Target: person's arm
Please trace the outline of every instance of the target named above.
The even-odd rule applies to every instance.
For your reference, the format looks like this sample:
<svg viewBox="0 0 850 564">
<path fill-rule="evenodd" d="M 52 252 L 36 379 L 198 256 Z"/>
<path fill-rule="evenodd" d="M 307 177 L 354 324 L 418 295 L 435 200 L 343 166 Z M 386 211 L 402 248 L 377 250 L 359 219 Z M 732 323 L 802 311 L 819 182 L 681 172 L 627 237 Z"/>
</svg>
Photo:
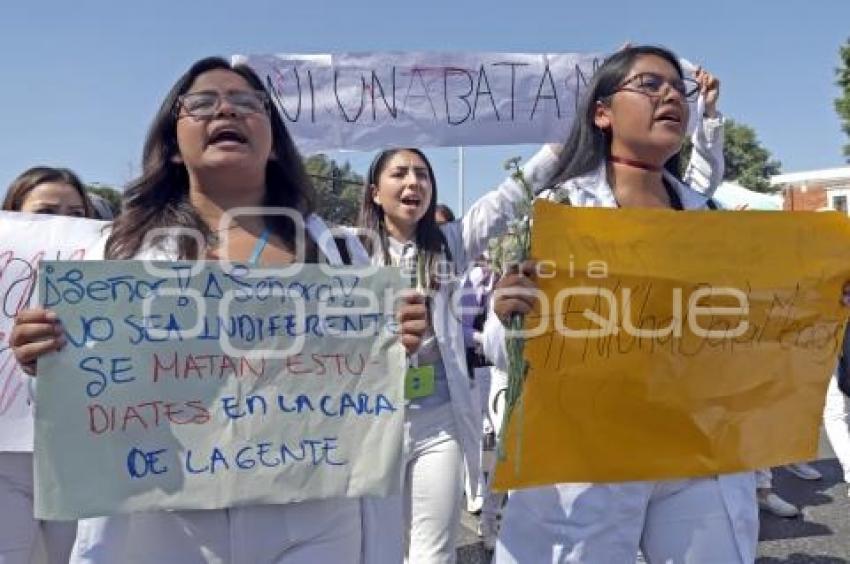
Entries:
<svg viewBox="0 0 850 564">
<path fill-rule="evenodd" d="M 710 198 L 722 182 L 725 170 L 723 151 L 724 141 L 724 121 L 722 116 L 717 110 L 717 105 L 720 89 L 720 83 L 718 79 L 699 67 L 694 74 L 700 86 L 700 94 L 704 101 L 704 114 L 698 118 L 698 124 L 692 136 L 693 149 L 687 166 L 683 174 L 683 182 Z"/>
</svg>

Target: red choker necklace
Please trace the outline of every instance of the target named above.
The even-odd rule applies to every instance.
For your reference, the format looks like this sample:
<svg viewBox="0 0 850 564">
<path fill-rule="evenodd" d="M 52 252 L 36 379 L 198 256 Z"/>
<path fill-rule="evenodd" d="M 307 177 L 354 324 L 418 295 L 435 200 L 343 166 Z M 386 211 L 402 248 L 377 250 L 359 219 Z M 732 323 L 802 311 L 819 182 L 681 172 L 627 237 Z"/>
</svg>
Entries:
<svg viewBox="0 0 850 564">
<path fill-rule="evenodd" d="M 628 166 L 652 172 L 661 172 L 661 167 L 636 160 L 610 155 L 609 159 L 611 162 Z"/>
</svg>

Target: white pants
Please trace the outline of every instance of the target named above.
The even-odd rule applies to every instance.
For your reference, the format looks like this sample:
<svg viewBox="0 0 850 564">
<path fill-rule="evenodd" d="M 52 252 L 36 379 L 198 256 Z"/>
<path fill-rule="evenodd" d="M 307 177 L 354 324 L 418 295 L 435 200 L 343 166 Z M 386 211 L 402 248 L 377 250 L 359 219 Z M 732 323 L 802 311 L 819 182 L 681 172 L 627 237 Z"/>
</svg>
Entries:
<svg viewBox="0 0 850 564">
<path fill-rule="evenodd" d="M 433 408 L 408 409 L 405 425 L 405 452 L 406 458 L 404 466 L 403 504 L 407 535 L 407 563 L 416 564 L 455 563 L 463 480 L 463 453 L 456 436 L 454 418 L 449 402 Z"/>
<path fill-rule="evenodd" d="M 741 474 L 725 477 L 733 480 L 733 491 L 723 491 L 719 478 L 649 482 L 632 482 L 613 484 L 567 484 L 514 491 L 509 496 L 494 557 L 496 563 L 541 564 L 545 563 L 634 564 L 639 547 L 649 564 L 751 563 L 755 558 L 758 524 L 753 476 Z M 729 494 L 738 498 L 730 503 Z"/>
<path fill-rule="evenodd" d="M 482 436 L 487 433 L 490 426 L 490 422 L 487 416 L 486 402 L 490 386 L 489 368 L 478 367 L 474 369 L 474 376 L 470 381 L 470 394 L 473 401 L 473 412 L 482 414 Z M 464 491 L 467 501 L 467 507 L 483 501 L 485 482 L 484 469 L 481 465 L 477 476 L 470 476 L 464 466 L 463 473 Z M 479 456 L 483 454 L 483 444 L 479 441 Z"/>
<path fill-rule="evenodd" d="M 837 384 L 837 379 L 833 375 L 828 388 L 823 416 L 825 429 L 833 450 L 842 468 L 845 482 L 850 482 L 850 399 L 842 393 Z"/>
<path fill-rule="evenodd" d="M 0 452 L 0 564 L 29 564 L 33 562 L 45 562 L 49 564 L 66 563 L 74 541 L 76 530 L 76 521 L 40 521 L 35 519 L 33 513 L 33 470 L 31 453 Z"/>
<path fill-rule="evenodd" d="M 464 490 L 467 500 L 467 506 L 473 500 L 483 503 L 486 493 L 489 468 L 485 468 L 484 463 L 485 454 L 483 440 L 486 435 L 493 432 L 493 421 L 489 407 L 489 401 L 491 394 L 491 373 L 492 367 L 475 367 L 471 393 L 474 403 L 473 408 L 477 414 L 480 410 L 482 417 L 482 440 L 479 445 L 479 453 L 482 459 L 482 463 L 479 469 L 479 475 L 475 477 L 470 476 L 464 471 Z"/>
<path fill-rule="evenodd" d="M 197 564 L 248 564 L 261 563 L 312 564 L 324 562 L 361 563 L 361 526 L 360 499 L 321 500 L 281 505 L 249 506 L 224 510 L 149 512 L 81 520 L 71 563 Z"/>
<path fill-rule="evenodd" d="M 490 386 L 487 401 L 487 411 L 491 421 L 497 438 L 500 434 L 504 418 L 506 390 L 508 385 L 508 376 L 506 372 L 493 367 L 490 372 Z M 506 494 L 492 491 L 491 485 L 494 474 L 496 459 L 495 455 L 488 458 L 488 467 L 483 469 L 487 475 L 482 512 L 482 518 L 495 522 L 503 504 Z"/>
</svg>

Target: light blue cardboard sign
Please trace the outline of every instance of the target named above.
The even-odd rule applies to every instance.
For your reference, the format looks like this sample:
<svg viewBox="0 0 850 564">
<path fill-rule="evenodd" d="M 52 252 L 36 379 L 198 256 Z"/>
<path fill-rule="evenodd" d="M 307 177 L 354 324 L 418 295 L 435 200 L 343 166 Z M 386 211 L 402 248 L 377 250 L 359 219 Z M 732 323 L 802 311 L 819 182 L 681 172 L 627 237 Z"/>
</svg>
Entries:
<svg viewBox="0 0 850 564">
<path fill-rule="evenodd" d="M 404 352 L 395 330 L 393 300 L 404 285 L 396 268 L 378 268 L 366 277 L 349 268 L 302 264 L 286 273 L 207 263 L 119 261 L 43 261 L 39 275 L 39 302 L 59 315 L 68 345 L 39 359 L 36 402 L 36 516 L 48 519 L 65 519 L 160 509 L 209 509 L 251 504 L 273 504 L 339 496 L 386 495 L 398 490 L 402 441 Z"/>
</svg>

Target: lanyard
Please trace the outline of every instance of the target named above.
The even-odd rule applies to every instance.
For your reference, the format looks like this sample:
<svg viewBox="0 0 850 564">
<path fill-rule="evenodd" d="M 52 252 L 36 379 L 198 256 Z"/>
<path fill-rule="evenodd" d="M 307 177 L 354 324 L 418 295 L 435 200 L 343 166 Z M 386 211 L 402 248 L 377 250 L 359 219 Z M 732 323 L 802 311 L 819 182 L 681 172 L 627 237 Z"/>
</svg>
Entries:
<svg viewBox="0 0 850 564">
<path fill-rule="evenodd" d="M 259 260 L 261 255 L 267 244 L 270 234 L 270 230 L 266 227 L 261 234 L 256 243 L 248 262 L 251 265 L 259 265 Z"/>
</svg>

